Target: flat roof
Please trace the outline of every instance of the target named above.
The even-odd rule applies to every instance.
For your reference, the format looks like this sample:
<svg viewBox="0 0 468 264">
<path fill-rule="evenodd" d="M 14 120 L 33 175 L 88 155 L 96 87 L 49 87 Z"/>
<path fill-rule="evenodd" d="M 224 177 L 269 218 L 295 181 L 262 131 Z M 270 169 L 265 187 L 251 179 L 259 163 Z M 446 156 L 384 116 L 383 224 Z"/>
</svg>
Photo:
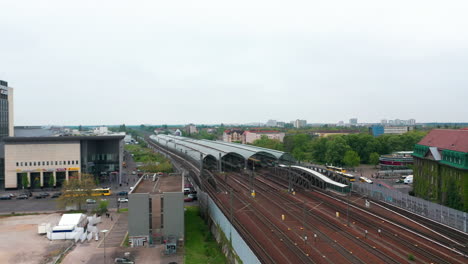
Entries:
<svg viewBox="0 0 468 264">
<path fill-rule="evenodd" d="M 58 136 L 52 137 L 48 136 L 44 137 L 7 137 L 3 138 L 3 141 L 8 144 L 9 143 L 36 142 L 40 142 L 61 141 L 70 141 L 93 140 L 123 140 L 125 136 L 123 135 L 108 135 L 104 136 Z"/>
</svg>

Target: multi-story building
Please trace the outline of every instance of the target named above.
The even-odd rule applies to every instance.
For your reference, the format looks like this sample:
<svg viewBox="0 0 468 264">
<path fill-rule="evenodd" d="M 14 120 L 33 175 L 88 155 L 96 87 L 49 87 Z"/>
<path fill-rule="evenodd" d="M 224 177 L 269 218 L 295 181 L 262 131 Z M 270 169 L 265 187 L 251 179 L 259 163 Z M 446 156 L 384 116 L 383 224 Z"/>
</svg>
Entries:
<svg viewBox="0 0 468 264">
<path fill-rule="evenodd" d="M 450 207 L 468 212 L 468 129 L 434 129 L 427 134 L 419 143 L 415 145 L 413 156 L 414 158 L 414 183 L 413 183 L 415 195 L 425 199 L 437 202 Z"/>
<path fill-rule="evenodd" d="M 14 136 L 13 115 L 13 88 L 9 87 L 7 82 L 0 80 L 0 189 L 4 189 L 5 179 L 5 157 L 4 144 L 3 140 L 5 137 Z"/>
<path fill-rule="evenodd" d="M 298 119 L 294 121 L 294 127 L 297 128 L 301 128 L 306 127 L 307 123 L 307 121 L 306 120 L 302 120 Z"/>
<path fill-rule="evenodd" d="M 81 173 L 92 174 L 102 182 L 107 181 L 121 183 L 121 177 L 123 157 L 124 135 L 118 136 L 77 136 L 55 137 L 12 137 L 4 138 L 5 146 L 5 188 L 12 189 L 22 188 L 25 185 L 34 189 L 45 187 L 60 187 L 64 181 L 71 177 L 75 177 Z M 25 175 L 27 178 L 27 183 L 23 181 Z"/>
<path fill-rule="evenodd" d="M 223 132 L 223 141 L 228 142 L 235 142 L 239 143 L 242 142 L 242 135 L 244 132 L 244 130 L 240 129 L 228 129 Z"/>
<path fill-rule="evenodd" d="M 285 136 L 285 132 L 273 131 L 257 131 L 252 130 L 248 131 L 245 131 L 242 136 L 242 144 L 252 143 L 256 140 L 261 139 L 262 136 L 266 136 L 270 139 L 273 139 L 278 140 L 281 142 L 283 142 Z"/>
<path fill-rule="evenodd" d="M 285 127 L 285 122 L 280 122 L 282 121 L 278 122 L 277 122 L 276 126 L 279 127 Z"/>
<path fill-rule="evenodd" d="M 199 133 L 198 132 L 197 128 L 194 124 L 190 124 L 185 126 L 185 131 L 188 135 L 193 134 Z"/>
<path fill-rule="evenodd" d="M 388 123 L 387 119 L 382 119 L 380 123 L 381 123 L 382 126 L 386 126 Z"/>
<path fill-rule="evenodd" d="M 349 121 L 350 125 L 353 126 L 357 126 L 358 122 L 358 119 L 356 118 L 351 118 Z"/>
<path fill-rule="evenodd" d="M 375 137 L 377 137 L 383 134 L 389 134 L 398 135 L 406 133 L 414 129 L 410 126 L 385 126 L 377 125 L 369 128 L 369 132 Z"/>
<path fill-rule="evenodd" d="M 276 127 L 277 125 L 277 121 L 275 120 L 268 120 L 266 124 L 267 127 Z"/>
</svg>

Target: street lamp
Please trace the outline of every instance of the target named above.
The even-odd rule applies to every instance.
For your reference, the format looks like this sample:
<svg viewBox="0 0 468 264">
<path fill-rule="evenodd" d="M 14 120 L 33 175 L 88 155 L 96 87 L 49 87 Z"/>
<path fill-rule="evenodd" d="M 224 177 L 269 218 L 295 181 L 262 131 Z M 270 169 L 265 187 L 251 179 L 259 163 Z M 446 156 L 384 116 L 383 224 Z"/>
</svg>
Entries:
<svg viewBox="0 0 468 264">
<path fill-rule="evenodd" d="M 110 230 L 105 229 L 100 231 L 100 232 L 104 233 L 104 264 L 106 263 L 106 256 L 105 247 L 106 249 L 105 244 L 106 233 Z"/>
</svg>

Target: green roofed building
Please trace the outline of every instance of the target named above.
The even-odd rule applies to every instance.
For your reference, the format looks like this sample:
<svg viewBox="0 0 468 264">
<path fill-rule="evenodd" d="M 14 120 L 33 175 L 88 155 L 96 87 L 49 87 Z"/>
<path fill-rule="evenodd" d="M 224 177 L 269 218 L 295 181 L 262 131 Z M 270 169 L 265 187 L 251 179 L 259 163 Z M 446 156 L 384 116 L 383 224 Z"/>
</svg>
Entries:
<svg viewBox="0 0 468 264">
<path fill-rule="evenodd" d="M 413 156 L 414 158 L 414 191 L 416 196 L 442 204 L 459 210 L 468 211 L 468 129 L 434 129 L 427 134 L 419 143 L 415 145 Z"/>
</svg>

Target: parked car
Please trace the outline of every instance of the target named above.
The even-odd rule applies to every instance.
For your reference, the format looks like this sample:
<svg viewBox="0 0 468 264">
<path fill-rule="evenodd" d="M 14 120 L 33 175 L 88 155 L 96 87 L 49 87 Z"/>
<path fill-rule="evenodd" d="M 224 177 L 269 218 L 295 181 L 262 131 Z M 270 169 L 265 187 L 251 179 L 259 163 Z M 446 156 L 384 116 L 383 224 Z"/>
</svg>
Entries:
<svg viewBox="0 0 468 264">
<path fill-rule="evenodd" d="M 96 200 L 92 199 L 87 199 L 86 202 L 88 204 L 96 204 Z"/>
<path fill-rule="evenodd" d="M 27 199 L 30 197 L 26 194 L 21 194 L 15 199 Z"/>
<path fill-rule="evenodd" d="M 184 188 L 183 192 L 184 190 L 184 195 L 190 194 L 192 191 L 192 189 L 190 188 Z"/>
<path fill-rule="evenodd" d="M 134 264 L 135 262 L 126 258 L 115 258 L 114 264 L 115 263 L 130 264 Z"/>
<path fill-rule="evenodd" d="M 188 197 L 188 198 L 192 198 L 192 200 L 197 200 L 197 194 L 191 193 L 193 194 L 189 194 Z"/>
<path fill-rule="evenodd" d="M 413 175 L 411 175 L 407 176 L 404 180 L 404 184 L 412 184 L 413 182 Z"/>
<path fill-rule="evenodd" d="M 193 200 L 194 199 L 190 197 L 186 197 L 185 199 L 184 197 L 184 202 L 192 202 Z"/>
<path fill-rule="evenodd" d="M 126 198 L 118 198 L 118 202 L 121 203 L 128 203 L 128 199 Z"/>
<path fill-rule="evenodd" d="M 61 196 L 63 194 L 60 192 L 56 192 L 58 193 L 54 193 L 51 197 L 52 198 L 57 198 Z"/>
<path fill-rule="evenodd" d="M 127 196 L 128 194 L 128 192 L 126 191 L 121 191 L 116 194 L 119 196 Z"/>
<path fill-rule="evenodd" d="M 16 195 L 12 193 L 7 194 L 12 198 L 16 197 Z"/>
<path fill-rule="evenodd" d="M 49 195 L 47 195 L 44 193 L 39 193 L 41 194 L 37 194 L 35 197 L 34 195 L 35 199 L 40 199 L 45 198 Z"/>
<path fill-rule="evenodd" d="M 11 200 L 11 197 L 8 195 L 2 195 L 4 196 L 0 196 L 0 200 Z"/>
<path fill-rule="evenodd" d="M 50 196 L 50 194 L 46 192 L 41 193 L 39 194 L 41 195 L 45 198 Z"/>
<path fill-rule="evenodd" d="M 132 175 L 136 175 L 136 171 L 132 171 Z"/>
</svg>

